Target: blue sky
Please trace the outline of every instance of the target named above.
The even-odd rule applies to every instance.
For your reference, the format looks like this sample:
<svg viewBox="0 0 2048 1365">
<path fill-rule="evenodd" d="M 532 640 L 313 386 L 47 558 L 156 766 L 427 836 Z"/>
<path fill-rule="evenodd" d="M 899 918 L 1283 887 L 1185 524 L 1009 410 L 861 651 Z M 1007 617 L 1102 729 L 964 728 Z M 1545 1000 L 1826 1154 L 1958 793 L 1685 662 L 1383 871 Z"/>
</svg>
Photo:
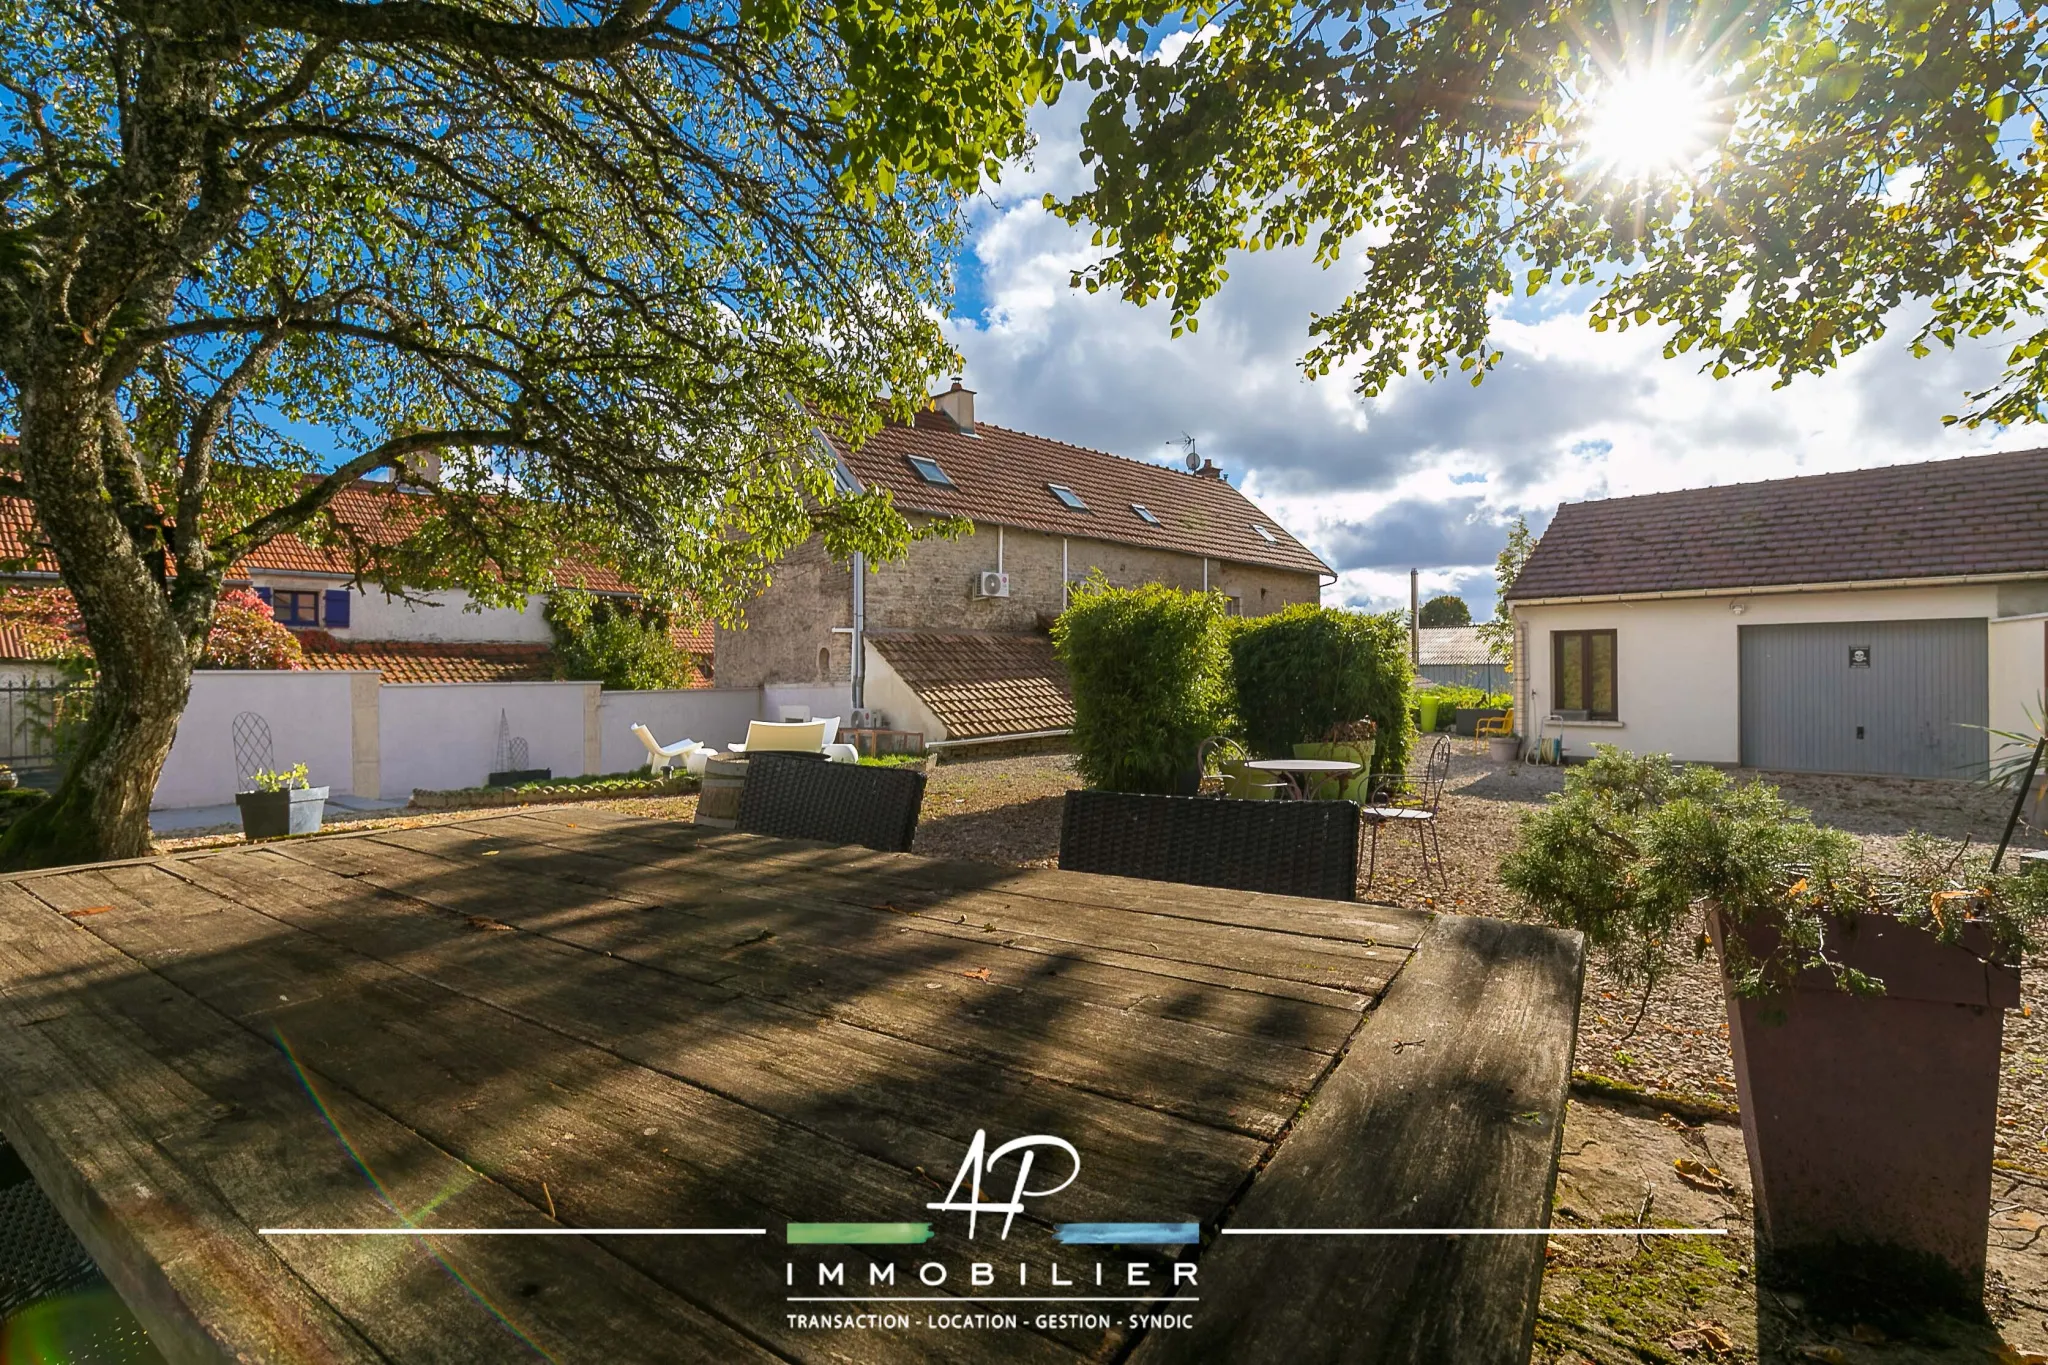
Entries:
<svg viewBox="0 0 2048 1365">
<path fill-rule="evenodd" d="M 1492 608 L 1492 562 L 1515 515 L 1540 528 L 1559 502 L 2046 445 L 2048 432 L 1945 429 L 1939 420 L 1998 374 L 1999 347 L 1983 343 L 1914 361 L 1910 316 L 1836 373 L 1774 391 L 1767 375 L 1712 381 L 1687 360 L 1665 360 L 1655 332 L 1595 333 L 1585 324 L 1583 297 L 1543 295 L 1508 307 L 1495 340 L 1507 358 L 1486 383 L 1401 381 L 1378 400 L 1361 400 L 1344 375 L 1307 381 L 1298 366 L 1312 312 L 1335 303 L 1355 280 L 1356 259 L 1320 271 L 1306 252 L 1253 254 L 1232 262 L 1230 283 L 1203 310 L 1200 332 L 1173 340 L 1168 312 L 1070 289 L 1069 270 L 1092 257 L 1086 235 L 1046 215 L 1039 198 L 1081 186 L 1076 130 L 1085 89 L 1035 117 L 1038 148 L 977 202 L 948 333 L 962 353 L 981 419 L 1139 458 L 1174 462 L 1184 431 L 1244 489 L 1343 573 L 1325 602 L 1377 607 L 1405 605 L 1408 569 L 1420 568 L 1425 591 L 1460 591 L 1480 614 Z"/>
</svg>

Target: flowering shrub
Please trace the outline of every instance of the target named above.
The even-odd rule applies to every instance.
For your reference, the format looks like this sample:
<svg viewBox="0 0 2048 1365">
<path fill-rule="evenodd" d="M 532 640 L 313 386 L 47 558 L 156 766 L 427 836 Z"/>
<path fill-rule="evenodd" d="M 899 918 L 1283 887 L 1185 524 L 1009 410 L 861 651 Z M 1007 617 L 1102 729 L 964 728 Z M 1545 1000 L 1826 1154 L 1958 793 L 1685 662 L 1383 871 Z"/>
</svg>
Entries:
<svg viewBox="0 0 2048 1365">
<path fill-rule="evenodd" d="M 9 631 L 21 657 L 52 662 L 89 658 L 89 649 L 83 637 L 76 607 L 68 591 L 62 588 L 31 588 L 11 586 L 0 591 L 0 625 Z"/>
<path fill-rule="evenodd" d="M 246 588 L 224 592 L 218 603 L 200 668 L 305 670 L 304 651 L 292 633 L 274 620 L 269 605 Z M 60 663 L 75 662 L 90 667 L 91 655 L 74 601 L 66 589 L 9 587 L 0 591 L 0 626 L 11 630 L 23 657 Z"/>
<path fill-rule="evenodd" d="M 219 669 L 263 669 L 297 671 L 306 669 L 303 647 L 294 635 L 274 619 L 270 606 L 249 590 L 237 589 L 224 593 L 218 603 L 200 667 Z"/>
</svg>

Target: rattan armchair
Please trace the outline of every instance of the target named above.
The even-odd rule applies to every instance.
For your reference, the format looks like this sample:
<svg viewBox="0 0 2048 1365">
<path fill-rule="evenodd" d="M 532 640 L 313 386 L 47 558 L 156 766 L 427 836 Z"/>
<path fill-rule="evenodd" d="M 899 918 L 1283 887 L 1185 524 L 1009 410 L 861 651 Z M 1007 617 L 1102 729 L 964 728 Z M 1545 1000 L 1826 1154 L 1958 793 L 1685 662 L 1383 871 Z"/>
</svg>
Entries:
<svg viewBox="0 0 2048 1365">
<path fill-rule="evenodd" d="M 1063 811 L 1059 864 L 1062 869 L 1242 890 L 1348 901 L 1356 899 L 1359 808 L 1350 801 L 1265 801 L 1210 797 L 1184 797 L 1088 790 L 1067 792 Z"/>
<path fill-rule="evenodd" d="M 819 755 L 770 751 L 749 755 L 734 828 L 740 832 L 859 845 L 883 851 L 909 852 L 915 835 L 926 779 L 922 770 L 826 762 Z"/>
</svg>

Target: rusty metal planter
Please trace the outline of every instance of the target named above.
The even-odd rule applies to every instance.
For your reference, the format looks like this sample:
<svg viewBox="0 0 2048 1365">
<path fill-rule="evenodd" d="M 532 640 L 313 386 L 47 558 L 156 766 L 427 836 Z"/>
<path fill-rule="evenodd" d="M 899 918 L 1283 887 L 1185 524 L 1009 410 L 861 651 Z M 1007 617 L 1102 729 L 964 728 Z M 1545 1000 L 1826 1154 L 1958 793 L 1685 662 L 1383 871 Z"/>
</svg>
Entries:
<svg viewBox="0 0 2048 1365">
<path fill-rule="evenodd" d="M 1756 1234 L 1760 1255 L 1783 1266 L 1811 1254 L 1838 1259 L 1862 1249 L 1899 1264 L 1936 1260 L 1956 1273 L 1955 1293 L 1981 1297 L 1985 1266 L 2003 1011 L 2020 1003 L 2018 969 L 1988 961 L 1989 937 L 1968 925 L 1963 945 L 1953 946 L 1887 916 L 1864 913 L 1826 931 L 1829 955 L 1884 982 L 1883 996 L 1844 994 L 1818 969 L 1803 973 L 1791 990 L 1770 997 L 1739 999 L 1724 980 L 1737 1087 L 1756 1200 Z M 1726 925 L 1715 911 L 1708 927 L 1718 949 L 1732 926 L 1757 957 L 1776 947 L 1776 931 Z"/>
</svg>

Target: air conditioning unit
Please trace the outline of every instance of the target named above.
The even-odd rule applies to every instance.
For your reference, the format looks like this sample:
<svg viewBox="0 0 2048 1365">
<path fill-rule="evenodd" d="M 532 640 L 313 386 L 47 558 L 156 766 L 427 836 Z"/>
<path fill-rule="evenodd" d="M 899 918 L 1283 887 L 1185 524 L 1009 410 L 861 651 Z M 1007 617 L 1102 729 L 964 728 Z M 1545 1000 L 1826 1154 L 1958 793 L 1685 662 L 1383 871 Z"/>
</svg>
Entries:
<svg viewBox="0 0 2048 1365">
<path fill-rule="evenodd" d="M 980 598 L 1008 598 L 1010 594 L 1010 579 L 1007 573 L 992 571 L 982 571 L 977 576 L 974 596 Z"/>
</svg>

